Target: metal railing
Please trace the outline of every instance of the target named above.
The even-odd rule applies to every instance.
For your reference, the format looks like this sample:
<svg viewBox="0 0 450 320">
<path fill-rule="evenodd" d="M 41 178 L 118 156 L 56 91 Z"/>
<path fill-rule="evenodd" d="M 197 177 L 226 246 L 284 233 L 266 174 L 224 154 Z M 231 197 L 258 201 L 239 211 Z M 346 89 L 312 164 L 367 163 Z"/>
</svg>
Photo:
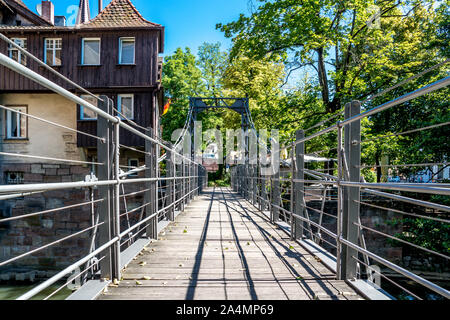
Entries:
<svg viewBox="0 0 450 320">
<path fill-rule="evenodd" d="M 450 196 L 450 185 L 445 183 L 366 183 L 361 172 L 362 168 L 389 167 L 427 167 L 437 165 L 449 166 L 449 163 L 433 163 L 371 166 L 361 165 L 361 145 L 366 142 L 361 140 L 361 120 L 450 85 L 450 77 L 446 77 L 429 85 L 363 112 L 359 101 L 347 103 L 343 111 L 307 129 L 297 131 L 295 140 L 287 148 L 290 152 L 290 159 L 284 161 L 286 170 L 273 170 L 272 175 L 261 175 L 263 166 L 259 160 L 250 164 L 247 148 L 245 163 L 231 168 L 231 181 L 233 189 L 242 195 L 261 211 L 268 211 L 273 223 L 284 222 L 290 225 L 291 239 L 312 241 L 322 246 L 336 258 L 336 277 L 343 280 L 366 279 L 373 282 L 376 276 L 381 277 L 398 288 L 417 299 L 422 299 L 421 295 L 391 279 L 385 272 L 381 273 L 375 268 L 374 264 L 412 281 L 445 298 L 450 298 L 450 292 L 435 282 L 430 281 L 405 267 L 391 261 L 387 258 L 368 249 L 366 237 L 376 235 L 423 253 L 440 258 L 448 265 L 448 252 L 439 252 L 405 240 L 362 222 L 361 213 L 364 207 L 397 214 L 401 216 L 418 218 L 443 224 L 449 224 L 450 206 L 422 199 L 423 195 L 437 195 Z M 324 150 L 310 153 L 307 155 L 337 152 L 337 159 L 319 160 L 320 165 L 314 165 L 315 169 L 307 169 L 308 165 L 305 161 L 306 144 L 330 133 L 337 135 L 335 147 L 330 145 Z M 381 198 L 391 202 L 405 203 L 413 207 L 412 212 L 379 204 Z M 396 134 L 390 134 L 372 139 L 380 139 L 387 136 L 399 135 L 428 130 L 449 125 L 445 122 Z M 323 129 L 319 128 L 332 120 L 336 122 Z M 304 134 L 313 129 L 320 129 L 316 133 Z M 336 168 L 328 165 L 334 160 L 337 164 Z"/>
<path fill-rule="evenodd" d="M 168 221 L 173 221 L 177 212 L 183 211 L 185 206 L 207 186 L 207 172 L 202 165 L 193 161 L 191 154 L 182 154 L 180 148 L 184 139 L 189 139 L 185 129 L 175 145 L 163 141 L 159 138 L 155 129 L 141 127 L 116 110 L 111 99 L 104 95 L 98 97 L 59 74 L 61 78 L 97 99 L 98 105 L 94 105 L 58 85 L 12 59 L 0 53 L 0 64 L 54 92 L 72 102 L 97 114 L 97 134 L 90 134 L 35 115 L 24 113 L 0 104 L 1 109 L 48 125 L 49 135 L 53 126 L 85 135 L 97 141 L 97 161 L 86 161 L 55 158 L 44 155 L 30 155 L 21 153 L 0 152 L 3 159 L 17 159 L 38 161 L 43 164 L 60 163 L 81 166 L 96 166 L 96 174 L 87 175 L 84 181 L 35 183 L 25 180 L 23 184 L 0 185 L 0 201 L 22 200 L 28 197 L 44 197 L 50 192 L 71 190 L 76 194 L 84 194 L 85 201 L 70 200 L 62 206 L 31 212 L 24 212 L 0 219 L 0 225 L 11 224 L 11 228 L 25 219 L 44 216 L 69 214 L 73 210 L 82 208 L 90 213 L 90 224 L 48 242 L 11 256 L 0 262 L 0 268 L 11 266 L 23 259 L 40 254 L 49 249 L 53 249 L 68 241 L 74 241 L 79 238 L 88 239 L 89 247 L 79 249 L 85 252 L 77 261 L 70 261 L 71 257 L 66 257 L 69 265 L 18 298 L 20 300 L 30 299 L 51 286 L 65 282 L 44 299 L 49 299 L 71 282 L 77 279 L 82 284 L 91 279 L 99 279 L 120 280 L 122 271 L 121 254 L 140 238 L 158 239 L 158 225 Z M 120 156 L 125 150 L 130 150 L 139 154 L 146 164 L 135 168 L 124 165 Z M 129 147 L 120 142 L 120 136 L 123 131 L 140 138 L 145 144 L 141 147 Z M 18 48 L 41 65 L 45 65 L 25 50 Z M 1 39 L 10 43 L 9 39 L 2 35 Z M 130 199 L 133 203 L 130 207 Z"/>
</svg>

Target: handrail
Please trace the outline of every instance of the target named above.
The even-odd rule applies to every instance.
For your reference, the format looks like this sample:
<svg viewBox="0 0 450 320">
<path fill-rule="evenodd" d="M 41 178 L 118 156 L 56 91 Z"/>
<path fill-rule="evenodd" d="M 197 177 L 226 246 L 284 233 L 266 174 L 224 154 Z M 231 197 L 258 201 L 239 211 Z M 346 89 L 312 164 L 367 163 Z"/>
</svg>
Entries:
<svg viewBox="0 0 450 320">
<path fill-rule="evenodd" d="M 276 168 L 272 170 L 273 175 L 264 174 L 262 163 L 258 163 L 256 170 L 248 170 L 249 162 L 231 167 L 231 183 L 234 191 L 239 193 L 259 210 L 269 210 L 272 223 L 283 221 L 290 225 L 291 239 L 309 238 L 317 243 L 322 243 L 329 246 L 328 251 L 336 256 L 337 269 L 336 278 L 346 280 L 365 277 L 360 270 L 358 253 L 362 255 L 368 279 L 373 281 L 370 260 L 387 268 L 448 299 L 450 295 L 449 291 L 401 266 L 386 259 L 367 247 L 366 234 L 370 233 L 386 239 L 395 240 L 404 245 L 445 260 L 450 259 L 446 254 L 430 249 L 379 230 L 375 227 L 365 225 L 360 218 L 360 206 L 366 206 L 384 211 L 390 211 L 401 215 L 443 224 L 449 224 L 450 206 L 420 198 L 415 195 L 433 195 L 450 196 L 450 183 L 367 183 L 361 176 L 361 170 L 365 168 L 411 168 L 435 166 L 449 167 L 446 160 L 416 164 L 405 164 L 361 165 L 361 143 L 391 136 L 408 134 L 448 126 L 449 122 L 434 124 L 400 133 L 390 133 L 384 136 L 361 141 L 360 120 L 374 115 L 411 100 L 449 86 L 450 78 L 448 76 L 363 112 L 358 101 L 346 104 L 342 112 L 307 129 L 297 131 L 296 140 L 290 144 L 294 156 L 290 164 L 290 177 L 279 177 Z M 317 137 L 325 135 L 337 131 L 337 149 L 330 145 L 326 151 L 337 150 L 337 168 L 305 169 L 305 144 Z M 400 210 L 390 207 L 388 203 L 381 206 L 374 203 L 374 197 L 414 206 L 414 211 L 410 212 L 406 209 Z M 342 114 L 344 119 L 305 137 L 304 132 L 317 128 Z M 322 190 L 326 189 L 338 198 L 328 197 L 326 193 L 312 194 L 306 191 L 308 185 L 314 185 L 315 189 Z M 390 279 L 397 286 L 416 299 L 423 298 Z M 311 200 L 322 202 L 321 211 L 306 203 Z M 337 214 L 324 209 L 327 202 L 337 207 Z M 324 225 L 323 216 L 336 220 L 335 224 Z M 290 199 L 284 199 L 281 191 L 289 189 Z M 332 240 L 321 237 L 322 232 Z M 362 194 L 366 195 L 364 201 L 360 199 Z M 310 217 L 308 212 L 317 213 Z"/>
<path fill-rule="evenodd" d="M 21 197 L 40 196 L 52 191 L 77 190 L 89 195 L 89 199 L 54 208 L 50 208 L 2 219 L 0 223 L 9 223 L 12 227 L 22 219 L 49 214 L 55 216 L 67 213 L 69 209 L 81 208 L 85 211 L 90 209 L 91 225 L 78 231 L 71 231 L 69 235 L 31 249 L 18 255 L 14 255 L 0 262 L 0 266 L 7 266 L 41 250 L 59 246 L 65 241 L 76 238 L 85 233 L 91 236 L 91 246 L 88 253 L 59 272 L 19 297 L 18 300 L 28 300 L 79 268 L 85 268 L 79 275 L 88 280 L 97 276 L 120 279 L 121 275 L 120 261 L 122 249 L 139 238 L 158 238 L 157 225 L 161 220 L 168 221 L 174 220 L 176 210 L 181 211 L 207 186 L 208 180 L 206 169 L 189 156 L 177 152 L 180 143 L 186 138 L 192 114 L 190 109 L 182 134 L 172 148 L 158 136 L 149 136 L 150 132 L 143 133 L 118 117 L 108 97 L 97 98 L 99 102 L 99 107 L 95 106 L 41 75 L 0 53 L 0 64 L 67 99 L 92 111 L 97 114 L 97 136 L 85 133 L 43 118 L 18 111 L 18 115 L 37 120 L 59 128 L 86 135 L 97 140 L 97 151 L 98 161 L 86 161 L 65 159 L 40 155 L 6 152 L 0 152 L 1 157 L 19 158 L 25 161 L 43 161 L 47 163 L 69 163 L 66 165 L 91 166 L 98 166 L 96 177 L 91 173 L 84 181 L 33 183 L 10 185 L 0 185 L 0 201 L 15 201 Z M 134 167 L 122 166 L 120 157 L 121 147 L 142 154 L 145 160 L 145 165 Z M 145 151 L 120 144 L 120 131 L 142 138 L 145 143 Z M 143 202 L 132 210 L 128 209 L 127 202 L 134 198 L 135 203 L 141 201 L 136 198 L 137 194 L 145 196 Z M 99 274 L 88 274 L 88 269 L 95 265 L 99 268 Z M 67 81 L 81 90 L 91 95 L 88 91 L 62 76 Z M 162 177 L 160 162 L 164 162 L 166 171 Z M 126 186 L 134 187 L 136 191 L 125 193 Z M 122 219 L 127 219 L 127 228 L 122 228 Z M 2 109 L 12 112 L 17 111 L 1 105 Z M 160 148 L 167 152 L 160 157 Z M 107 127 L 111 130 L 111 134 L 106 134 Z M 123 167 L 129 168 L 125 173 Z M 26 54 L 36 60 L 34 56 Z"/>
</svg>

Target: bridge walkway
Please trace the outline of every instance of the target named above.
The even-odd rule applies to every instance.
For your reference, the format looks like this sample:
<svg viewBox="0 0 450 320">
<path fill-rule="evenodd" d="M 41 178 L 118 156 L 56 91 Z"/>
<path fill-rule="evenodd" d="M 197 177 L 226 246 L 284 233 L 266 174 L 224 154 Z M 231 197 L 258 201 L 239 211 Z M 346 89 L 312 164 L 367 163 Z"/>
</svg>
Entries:
<svg viewBox="0 0 450 320">
<path fill-rule="evenodd" d="M 229 188 L 208 188 L 199 196 L 159 235 L 159 239 L 151 242 L 123 271 L 123 278 L 118 285 L 110 285 L 98 299 L 103 300 L 134 299 L 143 300 L 147 299 L 182 300 L 289 300 L 327 299 L 340 300 L 358 300 L 363 299 L 344 281 L 335 280 L 335 274 L 296 242 L 290 240 L 289 235 L 276 225 L 272 224 L 265 215 Z"/>
</svg>

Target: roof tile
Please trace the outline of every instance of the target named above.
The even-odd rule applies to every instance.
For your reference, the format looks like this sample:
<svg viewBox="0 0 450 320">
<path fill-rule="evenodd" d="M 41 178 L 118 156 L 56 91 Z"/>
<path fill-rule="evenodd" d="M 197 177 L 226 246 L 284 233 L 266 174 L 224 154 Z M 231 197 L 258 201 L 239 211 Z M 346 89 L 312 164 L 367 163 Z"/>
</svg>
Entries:
<svg viewBox="0 0 450 320">
<path fill-rule="evenodd" d="M 79 25 L 80 28 L 113 27 L 160 27 L 161 25 L 145 20 L 142 16 L 134 6 L 129 0 L 112 0 L 110 4 L 103 9 L 102 12 L 93 19 L 88 22 Z"/>
</svg>

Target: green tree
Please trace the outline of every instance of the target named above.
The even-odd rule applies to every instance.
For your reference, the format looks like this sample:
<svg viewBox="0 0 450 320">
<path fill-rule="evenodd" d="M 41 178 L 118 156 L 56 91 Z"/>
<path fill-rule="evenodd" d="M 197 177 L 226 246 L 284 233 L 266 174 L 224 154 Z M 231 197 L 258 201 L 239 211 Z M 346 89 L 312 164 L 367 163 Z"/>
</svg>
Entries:
<svg viewBox="0 0 450 320">
<path fill-rule="evenodd" d="M 333 113 L 340 109 L 344 103 L 354 98 L 362 99 L 366 96 L 377 92 L 398 81 L 399 77 L 409 72 L 414 72 L 425 62 L 434 63 L 433 52 L 424 49 L 419 43 L 430 36 L 435 14 L 429 9 L 435 1 L 394 1 L 352 0 L 348 1 L 336 0 L 308 0 L 302 1 L 282 0 L 276 1 L 262 0 L 259 8 L 250 16 L 241 15 L 238 20 L 225 25 L 220 24 L 216 27 L 223 31 L 227 37 L 233 37 L 233 47 L 231 51 L 231 57 L 243 55 L 256 58 L 281 56 L 285 59 L 291 59 L 295 68 L 311 68 L 316 72 L 317 86 L 327 113 Z"/>
<path fill-rule="evenodd" d="M 226 95 L 232 97 L 249 97 L 249 106 L 257 129 L 264 128 L 276 128 L 276 123 L 273 122 L 274 117 L 269 113 L 279 111 L 279 105 L 282 99 L 283 93 L 280 87 L 284 79 L 284 64 L 262 59 L 256 60 L 241 56 L 229 62 L 224 72 L 223 81 Z M 241 121 L 239 115 L 234 113 L 228 113 L 231 118 L 226 121 L 231 124 L 233 128 L 239 128 Z M 282 118 L 281 114 L 279 116 L 274 118 Z"/>
<path fill-rule="evenodd" d="M 225 52 L 220 51 L 221 43 L 219 42 L 213 44 L 204 42 L 199 48 L 198 51 L 198 57 L 197 64 L 201 71 L 203 80 L 206 86 L 206 89 L 210 96 L 215 97 L 220 97 L 222 94 L 222 78 L 224 70 L 226 65 L 227 55 Z"/>
<path fill-rule="evenodd" d="M 201 72 L 202 76 L 202 80 L 205 86 L 205 91 L 201 97 L 223 97 L 223 75 L 227 61 L 227 53 L 220 50 L 221 45 L 220 42 L 214 43 L 210 43 L 204 42 L 198 49 L 198 54 L 197 65 Z M 203 128 L 204 130 L 213 129 L 224 129 L 225 124 L 223 116 L 224 110 L 208 110 L 203 112 L 198 116 L 197 120 L 202 122 Z"/>
<path fill-rule="evenodd" d="M 167 114 L 162 117 L 161 122 L 163 129 L 163 139 L 167 141 L 171 141 L 172 132 L 177 129 L 182 128 L 185 122 L 188 111 L 189 103 L 189 97 L 203 95 L 206 90 L 205 85 L 202 79 L 202 72 L 197 66 L 197 61 L 195 56 L 188 47 L 183 51 L 180 47 L 172 55 L 165 57 L 163 68 L 162 84 L 165 90 L 166 97 L 172 99 L 172 104 Z"/>
</svg>

